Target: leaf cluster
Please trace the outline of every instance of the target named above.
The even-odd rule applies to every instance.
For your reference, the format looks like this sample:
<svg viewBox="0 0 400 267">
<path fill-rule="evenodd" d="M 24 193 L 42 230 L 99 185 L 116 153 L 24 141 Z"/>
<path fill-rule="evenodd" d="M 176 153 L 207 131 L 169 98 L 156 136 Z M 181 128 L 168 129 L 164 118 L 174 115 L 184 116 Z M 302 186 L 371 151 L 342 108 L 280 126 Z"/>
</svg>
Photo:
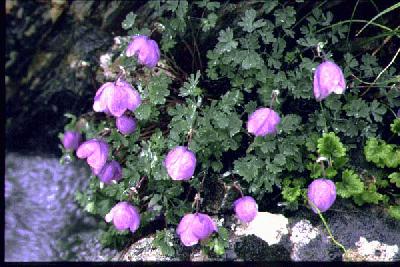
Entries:
<svg viewBox="0 0 400 267">
<path fill-rule="evenodd" d="M 324 177 L 335 181 L 339 197 L 352 199 L 358 205 L 384 203 L 388 208 L 388 212 L 396 217 L 398 210 L 394 198 L 387 195 L 391 186 L 399 186 L 399 172 L 384 172 L 371 179 L 373 168 L 364 170 L 369 174 L 365 176 L 353 155 L 364 157 L 380 168 L 397 168 L 400 164 L 399 148 L 380 139 L 388 128 L 383 124 L 391 116 L 388 111 L 400 106 L 400 91 L 391 89 L 394 83 L 395 68 L 389 67 L 382 73 L 379 85 L 367 91 L 365 85 L 369 85 L 383 69 L 377 56 L 364 51 L 359 54 L 348 51 L 333 55 L 345 43 L 349 28 L 345 23 L 337 24 L 334 15 L 321 4 L 316 4 L 311 13 L 301 18 L 296 11 L 297 3 L 282 4 L 278 1 L 251 1 L 240 3 L 225 3 L 205 0 L 192 2 L 181 0 L 177 1 L 148 1 L 146 14 L 128 13 L 122 24 L 127 40 L 135 34 L 145 34 L 159 42 L 162 58 L 154 70 L 141 67 L 134 58 L 127 58 L 124 54 L 128 41 L 122 41 L 113 58 L 114 63 L 124 68 L 127 80 L 140 92 L 143 102 L 131 115 L 137 119 L 137 130 L 127 137 L 116 130 L 114 118 L 91 113 L 82 115 L 79 119 L 70 114 L 65 130 L 77 129 L 88 139 L 102 137 L 111 147 L 109 158 L 117 160 L 123 168 L 123 179 L 117 184 L 101 185 L 97 177 L 91 177 L 89 188 L 77 193 L 77 202 L 89 213 L 102 218 L 119 201 L 129 201 L 139 207 L 142 218 L 141 226 L 146 226 L 161 218 L 167 227 L 175 227 L 184 214 L 192 212 L 194 193 L 203 192 L 204 181 L 213 176 L 218 183 L 229 184 L 236 180 L 244 193 L 261 201 L 278 192 L 288 209 L 297 209 L 304 197 L 307 186 L 313 179 Z M 321 48 L 328 58 L 343 68 L 347 89 L 343 95 L 332 94 L 320 103 L 315 101 L 312 91 L 313 72 L 323 59 L 318 53 Z M 180 183 L 172 182 L 163 165 L 166 153 L 177 145 L 186 145 L 196 154 L 197 164 L 194 176 L 190 181 Z M 274 89 L 280 92 L 271 107 L 281 116 L 277 134 L 255 138 L 246 131 L 246 122 L 250 114 L 260 107 L 270 107 Z M 227 244 L 227 230 L 220 227 L 219 232 L 202 245 L 217 255 L 223 254 Z M 174 255 L 172 232 L 165 229 L 156 233 L 154 244 L 167 255 Z M 129 234 L 115 231 L 112 225 L 104 225 L 103 244 L 116 246 L 125 242 Z M 390 128 L 395 134 L 399 135 L 399 119 L 395 119 Z M 316 160 L 321 157 L 326 158 L 324 169 Z M 73 154 L 63 151 L 64 158 L 73 158 Z"/>
</svg>

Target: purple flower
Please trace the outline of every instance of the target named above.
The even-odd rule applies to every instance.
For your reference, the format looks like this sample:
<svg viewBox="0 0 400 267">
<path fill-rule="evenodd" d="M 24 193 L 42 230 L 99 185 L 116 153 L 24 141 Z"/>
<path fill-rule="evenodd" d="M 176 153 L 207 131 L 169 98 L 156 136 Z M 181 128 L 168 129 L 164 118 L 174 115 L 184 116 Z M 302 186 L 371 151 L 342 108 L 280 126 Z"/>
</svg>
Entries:
<svg viewBox="0 0 400 267">
<path fill-rule="evenodd" d="M 173 180 L 189 180 L 193 176 L 196 165 L 196 159 L 195 154 L 186 147 L 182 146 L 177 146 L 168 153 L 163 163 L 166 168 L 169 175 Z"/>
<path fill-rule="evenodd" d="M 313 87 L 314 95 L 317 101 L 320 101 L 324 99 L 332 93 L 338 94 L 342 94 L 346 87 L 346 85 L 343 73 L 339 66 L 334 63 L 330 61 L 325 61 L 318 66 L 314 74 Z"/>
<path fill-rule="evenodd" d="M 105 217 L 106 222 L 111 222 L 112 220 L 114 225 L 118 231 L 122 231 L 128 229 L 133 233 L 137 230 L 140 224 L 140 215 L 137 208 L 133 206 L 127 202 L 120 202 L 115 205 Z"/>
<path fill-rule="evenodd" d="M 81 135 L 79 132 L 73 131 L 66 131 L 64 134 L 62 142 L 65 149 L 74 150 L 76 150 L 78 147 L 81 140 Z"/>
<path fill-rule="evenodd" d="M 112 114 L 113 116 L 118 117 L 122 116 L 127 109 L 133 111 L 141 104 L 141 98 L 139 93 L 128 83 L 121 79 L 118 79 L 115 83 L 109 82 L 102 85 L 97 91 L 94 99 L 93 110 L 97 112 L 104 112 L 108 114 Z"/>
<path fill-rule="evenodd" d="M 156 42 L 143 35 L 140 35 L 133 37 L 127 48 L 126 52 L 126 56 L 130 57 L 136 55 L 138 56 L 139 63 L 143 64 L 149 68 L 152 68 L 156 66 L 160 58 L 160 51 L 158 46 Z"/>
<path fill-rule="evenodd" d="M 217 232 L 217 225 L 208 215 L 200 213 L 194 214 L 186 214 L 181 220 L 178 226 L 176 231 L 180 238 L 182 242 L 185 246 L 191 246 L 197 244 L 199 240 L 207 239 L 214 231 Z"/>
<path fill-rule="evenodd" d="M 396 114 L 399 119 L 400 117 L 400 109 L 398 109 L 397 114 Z"/>
<path fill-rule="evenodd" d="M 268 134 L 272 134 L 277 132 L 277 126 L 280 122 L 280 118 L 278 113 L 277 113 L 273 110 L 269 108 L 259 108 L 249 116 L 247 127 L 248 132 L 253 134 L 256 136 L 264 136 Z"/>
<path fill-rule="evenodd" d="M 122 117 L 117 117 L 116 121 L 116 125 L 118 129 L 121 133 L 126 135 L 130 134 L 134 132 L 136 128 L 136 122 L 134 119 L 134 118 L 124 115 L 120 116 Z"/>
<path fill-rule="evenodd" d="M 237 217 L 243 222 L 247 223 L 251 221 L 256 217 L 258 210 L 258 206 L 256 202 L 253 197 L 247 196 L 245 196 L 238 199 L 234 202 L 234 209 Z"/>
<path fill-rule="evenodd" d="M 93 171 L 96 175 L 100 173 L 106 162 L 108 155 L 108 151 L 109 149 L 108 144 L 100 140 L 95 139 L 91 139 L 91 140 L 85 142 L 79 146 L 76 152 L 77 157 L 83 159 L 83 158 L 87 158 L 87 163 L 91 166 Z"/>
<path fill-rule="evenodd" d="M 120 165 L 117 161 L 113 160 L 110 162 L 105 164 L 105 165 L 99 173 L 98 175 L 100 180 L 105 183 L 108 184 L 110 184 L 112 180 L 119 181 L 122 177 L 122 169 Z"/>
<path fill-rule="evenodd" d="M 308 198 L 308 201 L 310 201 L 322 212 L 324 212 L 330 208 L 333 204 L 336 198 L 336 188 L 334 183 L 330 180 L 321 178 L 315 180 L 309 185 L 307 194 Z M 313 211 L 317 214 L 317 210 L 311 205 Z"/>
</svg>

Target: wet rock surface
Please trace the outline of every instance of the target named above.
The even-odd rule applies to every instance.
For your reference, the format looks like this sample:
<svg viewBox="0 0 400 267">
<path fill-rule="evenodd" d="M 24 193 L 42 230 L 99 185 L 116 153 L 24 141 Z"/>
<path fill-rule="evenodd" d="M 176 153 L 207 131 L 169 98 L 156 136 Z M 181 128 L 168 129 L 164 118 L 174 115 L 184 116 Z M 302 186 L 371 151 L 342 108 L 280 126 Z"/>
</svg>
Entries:
<svg viewBox="0 0 400 267">
<path fill-rule="evenodd" d="M 6 155 L 5 190 L 5 261 L 56 261 L 60 260 L 77 261 L 104 261 L 112 257 L 116 252 L 109 249 L 102 249 L 99 240 L 99 233 L 98 220 L 91 217 L 76 205 L 74 200 L 76 192 L 88 185 L 89 169 L 81 162 L 76 162 L 69 165 L 60 165 L 57 158 L 36 155 L 32 156 L 9 153 Z"/>
</svg>

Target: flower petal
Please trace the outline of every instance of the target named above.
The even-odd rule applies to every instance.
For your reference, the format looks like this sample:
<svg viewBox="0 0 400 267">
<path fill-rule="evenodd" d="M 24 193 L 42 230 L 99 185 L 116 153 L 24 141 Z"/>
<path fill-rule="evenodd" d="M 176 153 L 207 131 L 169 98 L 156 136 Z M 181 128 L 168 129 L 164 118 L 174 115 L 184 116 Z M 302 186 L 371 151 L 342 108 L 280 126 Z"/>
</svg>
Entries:
<svg viewBox="0 0 400 267">
<path fill-rule="evenodd" d="M 105 111 L 106 108 L 107 110 L 107 95 L 109 92 L 109 91 L 113 89 L 115 85 L 111 82 L 107 82 L 100 87 L 96 93 L 94 100 L 93 109 L 96 112 L 101 112 Z"/>
<path fill-rule="evenodd" d="M 116 86 L 108 96 L 107 94 L 107 106 L 111 114 L 116 117 L 119 117 L 123 115 L 127 108 L 127 95 L 125 91 L 118 86 Z"/>
<path fill-rule="evenodd" d="M 92 139 L 81 144 L 76 151 L 76 156 L 81 159 L 89 157 L 95 150 L 98 145 L 96 140 L 94 139 Z"/>
</svg>

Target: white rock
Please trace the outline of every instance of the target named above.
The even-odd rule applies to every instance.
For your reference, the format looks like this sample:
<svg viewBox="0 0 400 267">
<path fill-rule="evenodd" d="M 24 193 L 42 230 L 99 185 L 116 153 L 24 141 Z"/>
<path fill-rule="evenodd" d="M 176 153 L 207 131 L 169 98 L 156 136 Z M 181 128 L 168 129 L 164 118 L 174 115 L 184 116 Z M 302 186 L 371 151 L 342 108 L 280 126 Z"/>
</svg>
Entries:
<svg viewBox="0 0 400 267">
<path fill-rule="evenodd" d="M 244 229 L 244 234 L 249 235 L 253 234 L 266 242 L 270 245 L 276 244 L 280 242 L 282 236 L 288 234 L 288 227 L 287 229 L 288 222 L 287 218 L 280 214 L 274 214 L 267 212 L 258 212 L 254 220 L 249 223 Z M 239 234 L 241 229 L 238 229 Z"/>
<path fill-rule="evenodd" d="M 295 224 L 292 228 L 291 232 L 290 241 L 294 244 L 302 246 L 307 245 L 311 240 L 315 239 L 318 235 L 318 229 L 312 226 L 312 224 L 307 220 L 301 220 Z"/>
<path fill-rule="evenodd" d="M 360 237 L 359 241 L 355 244 L 357 247 L 357 252 L 361 255 L 365 257 L 367 261 L 392 261 L 398 252 L 400 248 L 396 245 L 388 245 L 375 240 L 370 242 L 368 242 L 366 238 L 362 237 Z M 375 251 L 376 253 L 377 250 L 380 254 L 376 255 Z"/>
<path fill-rule="evenodd" d="M 291 231 L 290 240 L 292 244 L 291 259 L 294 261 L 301 261 L 302 259 L 302 255 L 301 249 L 305 246 L 310 243 L 310 241 L 314 239 L 318 236 L 319 232 L 317 228 L 313 227 L 309 220 L 300 220 L 292 227 Z"/>
</svg>

